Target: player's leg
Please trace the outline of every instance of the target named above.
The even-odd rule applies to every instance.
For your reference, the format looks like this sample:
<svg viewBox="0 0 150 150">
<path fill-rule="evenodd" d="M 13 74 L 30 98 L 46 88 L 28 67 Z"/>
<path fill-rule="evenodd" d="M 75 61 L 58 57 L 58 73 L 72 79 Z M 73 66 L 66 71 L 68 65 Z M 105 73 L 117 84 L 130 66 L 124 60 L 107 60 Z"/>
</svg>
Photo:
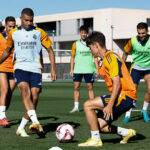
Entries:
<svg viewBox="0 0 150 150">
<path fill-rule="evenodd" d="M 8 93 L 9 89 L 8 91 L 9 87 L 9 82 L 7 78 L 7 74 L 5 73 L 0 73 L 0 88 L 1 92 L 0 99 L 0 126 L 7 126 L 9 125 L 8 121 L 6 117 L 6 112 L 5 114 L 6 110 L 6 101 Z"/>
<path fill-rule="evenodd" d="M 35 132 L 39 130 L 39 122 L 37 118 L 36 111 L 35 113 L 35 108 L 33 102 L 31 98 L 31 93 L 30 80 L 31 72 L 24 71 L 19 69 L 15 70 L 15 77 L 17 86 L 21 94 L 23 102 L 25 109 L 26 110 L 28 115 L 31 120 L 33 125 L 35 125 Z"/>
<path fill-rule="evenodd" d="M 129 129 L 118 126 L 108 125 L 105 120 L 104 120 L 100 118 L 98 118 L 98 120 L 100 128 L 100 132 L 105 133 L 117 134 L 123 137 L 123 138 L 120 142 L 120 144 L 126 144 L 129 140 L 130 138 L 136 135 L 136 131 L 132 129 Z"/>
<path fill-rule="evenodd" d="M 85 81 L 87 84 L 87 86 L 89 94 L 89 99 L 94 99 L 94 93 L 93 86 L 94 78 L 94 74 L 85 74 L 84 77 Z"/>
<path fill-rule="evenodd" d="M 112 121 L 117 120 L 121 115 L 132 107 L 134 106 L 134 101 L 136 101 L 126 96 L 124 100 L 124 97 L 120 104 L 116 106 L 117 105 L 114 105 L 113 110 L 113 120 L 107 120 L 103 117 L 103 113 L 101 112 L 98 113 L 98 120 L 100 128 L 100 131 L 106 133 L 111 133 L 121 135 L 123 138 L 124 139 L 119 142 L 122 144 L 126 144 L 131 137 L 135 136 L 136 132 L 135 130 L 131 129 L 123 128 L 119 126 L 113 126 L 111 125 Z M 116 99 L 116 104 L 118 103 L 118 99 Z M 106 99 L 107 101 L 108 103 L 108 99 Z M 105 106 L 105 103 L 104 104 Z"/>
<path fill-rule="evenodd" d="M 34 85 L 35 86 L 31 88 L 32 95 L 32 99 L 35 109 L 35 111 L 38 103 L 38 101 L 39 95 L 41 91 L 41 84 L 40 86 L 38 85 L 39 83 L 38 81 L 38 84 Z M 40 125 L 39 124 L 39 129 L 37 133 L 40 138 L 44 138 L 45 136 L 45 134 L 42 126 Z M 31 128 L 30 126 L 30 130 L 33 130 Z M 41 79 L 42 81 L 42 76 Z"/>
<path fill-rule="evenodd" d="M 91 102 L 91 100 L 86 101 L 84 104 L 84 109 L 85 115 L 91 131 L 91 138 L 85 142 L 78 145 L 78 146 L 85 147 L 91 146 L 100 147 L 103 145 L 101 140 L 99 131 L 98 122 L 97 115 L 95 111 L 96 110 L 98 109 L 101 110 L 104 108 L 103 101 L 102 103 L 101 97 L 96 97 L 98 98 L 94 98 Z"/>
<path fill-rule="evenodd" d="M 16 133 L 16 134 L 21 136 L 23 137 L 27 137 L 30 136 L 26 133 L 25 129 L 25 125 L 26 126 L 30 119 L 28 115 L 26 110 L 25 109 L 24 116 L 22 118 L 20 125 L 19 125 L 17 130 Z M 40 91 L 40 89 L 38 88 L 31 88 L 31 91 L 32 95 L 31 93 L 31 98 L 33 102 L 35 110 L 36 110 L 37 102 L 38 104 L 38 99 Z M 40 130 L 43 131 L 42 125 L 41 127 L 40 125 Z"/>
<path fill-rule="evenodd" d="M 131 67 L 131 72 L 130 73 L 133 81 L 136 87 L 137 90 L 138 86 L 138 85 L 142 75 L 141 74 L 142 72 L 135 69 L 132 69 Z M 125 123 L 129 122 L 131 117 L 132 108 L 126 112 L 125 117 L 123 121 Z"/>
<path fill-rule="evenodd" d="M 145 75 L 144 78 L 145 81 L 147 86 L 147 93 L 145 95 L 143 106 L 142 110 L 142 114 L 145 122 L 149 122 L 150 120 L 147 110 L 150 102 L 150 75 L 150 71 L 147 71 L 149 74 Z"/>
<path fill-rule="evenodd" d="M 9 89 L 6 102 L 6 111 L 8 109 L 11 101 L 13 91 L 14 91 L 16 85 L 15 82 L 13 74 L 11 73 L 10 77 L 9 78 Z"/>
<path fill-rule="evenodd" d="M 79 103 L 80 91 L 80 87 L 83 75 L 81 74 L 74 74 L 73 80 L 74 84 L 74 106 L 72 110 L 71 109 L 70 113 L 79 112 Z"/>
</svg>

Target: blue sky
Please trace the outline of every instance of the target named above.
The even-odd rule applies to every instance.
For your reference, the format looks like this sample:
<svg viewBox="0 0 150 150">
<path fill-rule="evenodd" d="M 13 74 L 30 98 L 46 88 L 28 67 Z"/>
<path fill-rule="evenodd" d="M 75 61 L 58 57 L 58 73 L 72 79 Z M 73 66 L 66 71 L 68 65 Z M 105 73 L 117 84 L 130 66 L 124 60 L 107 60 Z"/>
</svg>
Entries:
<svg viewBox="0 0 150 150">
<path fill-rule="evenodd" d="M 28 7 L 33 9 L 35 13 L 35 16 L 43 15 L 60 13 L 71 12 L 80 11 L 97 9 L 108 8 L 120 8 L 139 9 L 143 9 L 150 10 L 150 0 L 1 0 L 0 5 L 1 6 L 0 11 L 0 20 L 4 20 L 6 17 L 11 15 L 18 18 L 19 16 L 20 18 L 20 13 L 23 8 Z"/>
</svg>

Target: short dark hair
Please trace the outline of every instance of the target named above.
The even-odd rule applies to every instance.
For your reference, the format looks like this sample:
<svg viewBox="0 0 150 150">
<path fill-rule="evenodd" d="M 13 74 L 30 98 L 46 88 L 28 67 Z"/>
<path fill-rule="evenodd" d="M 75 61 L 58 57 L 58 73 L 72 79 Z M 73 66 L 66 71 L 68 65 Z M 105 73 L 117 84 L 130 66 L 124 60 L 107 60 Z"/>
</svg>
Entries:
<svg viewBox="0 0 150 150">
<path fill-rule="evenodd" d="M 137 29 L 144 29 L 148 30 L 148 24 L 144 22 L 140 22 L 139 24 L 138 22 Z"/>
<path fill-rule="evenodd" d="M 4 31 L 5 27 L 4 26 L 0 26 L 0 33 Z"/>
<path fill-rule="evenodd" d="M 80 27 L 80 31 L 86 31 L 88 34 L 89 31 L 87 26 L 83 25 Z"/>
<path fill-rule="evenodd" d="M 29 16 L 34 16 L 34 13 L 32 9 L 30 8 L 24 8 L 21 13 L 21 15 L 25 14 Z"/>
<path fill-rule="evenodd" d="M 15 18 L 13 16 L 9 16 L 5 18 L 5 24 L 10 21 L 16 22 Z"/>
<path fill-rule="evenodd" d="M 105 40 L 106 42 L 104 34 L 102 32 L 94 31 L 91 33 L 90 33 L 86 40 L 87 46 L 88 46 L 95 43 L 96 42 L 98 42 L 101 47 L 105 47 Z"/>
</svg>

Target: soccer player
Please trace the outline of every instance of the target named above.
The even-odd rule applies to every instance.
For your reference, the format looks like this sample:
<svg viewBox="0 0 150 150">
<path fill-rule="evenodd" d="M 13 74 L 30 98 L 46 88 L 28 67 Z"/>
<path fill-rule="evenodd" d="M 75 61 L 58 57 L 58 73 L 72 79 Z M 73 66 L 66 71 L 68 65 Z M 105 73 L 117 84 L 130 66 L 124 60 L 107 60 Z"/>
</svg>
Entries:
<svg viewBox="0 0 150 150">
<path fill-rule="evenodd" d="M 10 55 L 0 66 L 0 89 L 1 93 L 0 98 L 0 126 L 9 126 L 9 123 L 6 117 L 6 115 L 5 113 L 9 106 L 13 91 L 14 91 L 15 86 L 15 82 L 13 72 L 13 49 Z M 11 16 L 7 16 L 5 20 L 5 31 L 1 33 L 0 34 L 0 55 L 2 55 L 3 51 L 6 49 L 7 45 L 7 38 L 10 31 L 14 28 L 15 28 L 16 24 L 15 18 Z"/>
<path fill-rule="evenodd" d="M 142 114 L 145 122 L 149 122 L 150 120 L 147 110 L 150 102 L 150 36 L 148 33 L 148 26 L 146 23 L 142 22 L 141 22 L 137 25 L 137 29 L 138 35 L 136 36 L 131 38 L 128 42 L 124 48 L 123 59 L 125 62 L 129 53 L 131 53 L 133 60 L 133 64 L 131 67 L 131 73 L 130 73 L 134 83 L 137 89 L 140 79 L 144 78 L 145 81 L 147 86 L 147 91 L 145 95 L 144 102 L 142 110 Z M 130 109 L 126 114 L 124 119 L 123 121 L 124 123 L 129 122 L 131 114 L 132 109 Z"/>
<path fill-rule="evenodd" d="M 26 111 L 20 125 L 19 126 L 17 131 L 16 134 L 21 136 L 24 137 L 28 137 L 27 133 L 25 132 L 24 128 L 30 118 L 32 122 L 33 123 L 29 126 L 29 130 L 37 132 L 38 134 L 43 133 L 43 131 L 42 127 L 39 122 L 35 111 L 38 100 L 39 94 L 41 90 L 42 74 L 41 76 L 42 62 L 41 54 L 42 50 L 42 46 L 44 46 L 48 52 L 51 63 L 51 76 L 53 81 L 56 80 L 55 63 L 55 59 L 54 55 L 53 50 L 51 47 L 52 43 L 49 38 L 47 34 L 42 29 L 33 26 L 33 22 L 34 14 L 33 10 L 29 8 L 24 8 L 21 13 L 21 26 L 14 29 L 9 33 L 7 43 L 7 47 L 0 58 L 0 63 L 2 63 L 10 54 L 13 47 L 14 45 L 14 66 L 15 78 L 16 84 L 21 94 L 24 105 Z"/>
<path fill-rule="evenodd" d="M 104 79 L 107 87 L 110 93 L 110 95 L 105 95 L 97 97 L 92 100 L 88 100 L 84 103 L 84 107 L 85 115 L 91 131 L 91 138 L 84 143 L 79 144 L 78 146 L 83 147 L 93 146 L 96 147 L 101 147 L 103 144 L 100 135 L 99 130 L 105 133 L 116 133 L 122 136 L 124 138 L 119 143 L 124 144 L 128 142 L 128 140 L 136 134 L 136 131 L 132 129 L 128 129 L 117 126 L 113 126 L 111 125 L 112 121 L 116 120 L 120 115 L 124 113 L 131 108 L 134 107 L 134 103 L 136 99 L 136 89 L 131 77 L 122 58 L 116 53 L 106 49 L 105 42 L 105 36 L 100 32 L 95 31 L 90 34 L 87 39 L 87 45 L 89 46 L 94 57 L 100 57 L 101 59 L 99 63 L 99 70 L 100 74 Z M 95 110 L 98 110 L 98 113 L 96 114 Z"/>
<path fill-rule="evenodd" d="M 93 57 L 90 51 L 89 47 L 86 46 L 86 42 L 85 41 L 87 37 L 88 33 L 88 28 L 84 25 L 80 27 L 80 35 L 81 39 L 73 43 L 72 47 L 70 64 L 71 70 L 70 69 L 70 74 L 73 78 L 74 86 L 74 106 L 70 113 L 79 112 L 79 106 L 80 88 L 81 83 L 83 76 L 86 82 L 89 94 L 89 98 L 92 99 L 94 98 L 93 84 L 94 80 L 94 73 L 95 71 L 97 74 L 95 75 L 98 76 L 98 70 L 97 68 L 97 72 L 96 71 L 96 67 L 98 68 L 98 62 L 95 58 L 93 62 Z M 95 65 L 94 63 L 95 61 Z"/>
</svg>

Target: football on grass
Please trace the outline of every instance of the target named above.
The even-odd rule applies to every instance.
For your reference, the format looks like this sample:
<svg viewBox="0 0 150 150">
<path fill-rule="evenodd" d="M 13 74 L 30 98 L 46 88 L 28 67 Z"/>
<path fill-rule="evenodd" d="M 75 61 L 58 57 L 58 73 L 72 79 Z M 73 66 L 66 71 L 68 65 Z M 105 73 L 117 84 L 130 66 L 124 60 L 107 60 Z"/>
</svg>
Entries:
<svg viewBox="0 0 150 150">
<path fill-rule="evenodd" d="M 56 130 L 56 136 L 59 141 L 63 142 L 67 141 L 71 141 L 73 139 L 74 135 L 75 132 L 73 127 L 71 125 L 67 124 L 62 124 L 58 126 Z"/>
</svg>

